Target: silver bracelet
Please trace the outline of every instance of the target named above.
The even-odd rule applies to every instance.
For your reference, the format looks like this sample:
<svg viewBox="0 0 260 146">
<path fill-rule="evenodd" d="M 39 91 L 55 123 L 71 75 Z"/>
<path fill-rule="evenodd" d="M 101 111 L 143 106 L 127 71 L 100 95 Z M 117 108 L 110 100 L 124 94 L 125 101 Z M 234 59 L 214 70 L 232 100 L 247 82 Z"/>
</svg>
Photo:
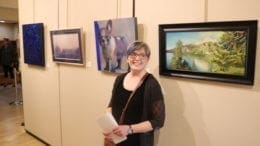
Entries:
<svg viewBox="0 0 260 146">
<path fill-rule="evenodd" d="M 132 125 L 129 125 L 128 132 L 127 131 L 128 135 L 133 134 L 133 132 Z"/>
</svg>

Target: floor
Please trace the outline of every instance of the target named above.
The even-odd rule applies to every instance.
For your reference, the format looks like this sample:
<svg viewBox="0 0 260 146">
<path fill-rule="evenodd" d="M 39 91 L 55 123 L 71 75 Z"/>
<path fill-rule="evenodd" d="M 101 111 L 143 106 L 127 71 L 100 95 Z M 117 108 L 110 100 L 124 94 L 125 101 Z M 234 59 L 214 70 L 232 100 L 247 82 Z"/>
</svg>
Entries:
<svg viewBox="0 0 260 146">
<path fill-rule="evenodd" d="M 24 127 L 25 126 L 22 126 L 24 118 L 23 117 L 23 109 L 22 105 L 16 104 L 9 104 L 14 102 L 12 101 L 20 101 L 21 93 L 21 86 L 19 83 L 17 86 L 17 91 L 16 88 L 11 84 L 7 85 L 7 84 L 3 85 L 0 85 L 0 146 L 45 146 L 45 144 L 44 144 L 38 140 L 27 133 L 25 132 Z M 20 102 L 16 102 L 14 103 L 18 103 Z"/>
</svg>

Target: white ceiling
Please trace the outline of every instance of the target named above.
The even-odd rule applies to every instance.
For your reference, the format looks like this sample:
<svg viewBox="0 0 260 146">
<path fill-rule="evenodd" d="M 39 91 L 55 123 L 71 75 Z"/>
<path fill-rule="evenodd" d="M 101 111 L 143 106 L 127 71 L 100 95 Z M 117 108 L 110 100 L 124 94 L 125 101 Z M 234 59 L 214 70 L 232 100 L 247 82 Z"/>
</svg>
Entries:
<svg viewBox="0 0 260 146">
<path fill-rule="evenodd" d="M 7 22 L 8 23 L 18 22 L 18 0 L 0 0 L 0 21 L 3 20 Z"/>
</svg>

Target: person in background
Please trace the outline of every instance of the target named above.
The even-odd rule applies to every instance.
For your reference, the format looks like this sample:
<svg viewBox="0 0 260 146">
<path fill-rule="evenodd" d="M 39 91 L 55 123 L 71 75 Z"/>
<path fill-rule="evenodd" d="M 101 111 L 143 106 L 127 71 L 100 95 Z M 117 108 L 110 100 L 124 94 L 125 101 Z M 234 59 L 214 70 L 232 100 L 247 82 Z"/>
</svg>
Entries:
<svg viewBox="0 0 260 146">
<path fill-rule="evenodd" d="M 127 101 L 130 95 L 137 86 L 139 82 L 143 77 L 144 75 L 148 74 L 140 86 L 137 88 L 135 93 L 131 99 L 125 113 L 124 119 L 122 124 L 121 124 L 110 132 L 103 132 L 106 141 L 112 142 L 111 134 L 115 134 L 119 136 L 127 136 L 127 140 L 123 141 L 115 146 L 154 146 L 154 131 L 160 128 L 164 125 L 165 115 L 165 106 L 162 91 L 160 85 L 153 75 L 147 72 L 145 68 L 149 61 L 150 55 L 150 49 L 146 43 L 140 41 L 136 41 L 131 44 L 128 48 L 127 53 L 127 59 L 130 69 L 129 73 L 124 73 L 117 76 L 114 83 L 112 92 L 112 96 L 110 102 L 108 106 L 108 111 L 110 111 L 115 118 L 117 122 L 119 122 L 120 117 Z"/>
<path fill-rule="evenodd" d="M 16 58 L 16 49 L 11 43 L 8 38 L 4 38 L 3 44 L 0 50 L 0 57 L 1 61 L 0 61 L 3 68 L 4 73 L 4 77 L 8 78 L 6 77 L 10 76 L 12 78 L 14 78 L 13 68 L 15 64 Z"/>
</svg>

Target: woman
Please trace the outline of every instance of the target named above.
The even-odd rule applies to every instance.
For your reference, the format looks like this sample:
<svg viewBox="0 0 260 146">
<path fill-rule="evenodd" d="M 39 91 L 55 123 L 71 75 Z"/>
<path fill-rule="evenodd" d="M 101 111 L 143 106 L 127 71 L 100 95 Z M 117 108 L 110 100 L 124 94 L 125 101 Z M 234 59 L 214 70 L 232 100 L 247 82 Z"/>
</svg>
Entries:
<svg viewBox="0 0 260 146">
<path fill-rule="evenodd" d="M 104 133 L 105 139 L 107 141 L 112 141 L 111 136 L 112 132 L 113 133 L 120 136 L 127 136 L 127 140 L 116 145 L 119 146 L 153 146 L 154 130 L 162 127 L 164 123 L 165 115 L 165 109 L 163 97 L 160 85 L 153 75 L 146 72 L 145 68 L 149 60 L 150 56 L 150 49 L 146 43 L 137 41 L 130 45 L 127 51 L 127 60 L 130 67 L 130 72 L 119 75 L 115 80 L 112 93 L 112 97 L 109 104 L 109 111 L 111 111 L 118 123 L 122 112 L 122 111 L 125 106 L 130 95 L 137 86 L 144 75 L 148 74 L 140 86 L 137 88 L 135 93 L 131 99 L 128 106 L 124 117 L 123 124 L 121 124 L 110 133 Z"/>
</svg>

